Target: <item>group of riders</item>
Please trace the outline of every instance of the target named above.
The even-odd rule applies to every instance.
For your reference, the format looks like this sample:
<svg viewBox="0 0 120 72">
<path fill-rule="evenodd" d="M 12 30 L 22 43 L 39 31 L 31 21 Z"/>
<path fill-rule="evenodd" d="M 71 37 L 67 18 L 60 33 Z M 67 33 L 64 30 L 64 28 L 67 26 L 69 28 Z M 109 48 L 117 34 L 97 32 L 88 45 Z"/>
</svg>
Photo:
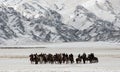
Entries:
<svg viewBox="0 0 120 72">
<path fill-rule="evenodd" d="M 72 64 L 76 61 L 77 64 L 81 63 L 82 61 L 85 65 L 86 62 L 93 63 L 98 63 L 98 58 L 94 56 L 94 53 L 89 53 L 91 54 L 86 55 L 86 53 L 83 53 L 81 56 L 80 53 L 76 59 L 75 60 L 73 54 L 61 53 L 57 54 L 59 53 L 53 54 L 55 55 L 51 54 L 47 54 L 43 53 L 39 54 L 35 53 L 37 54 L 33 54 L 29 55 L 31 63 L 39 64 L 37 63 L 44 64 L 48 63 L 53 64 L 63 64 L 61 63 L 66 64 L 71 63 Z"/>
</svg>

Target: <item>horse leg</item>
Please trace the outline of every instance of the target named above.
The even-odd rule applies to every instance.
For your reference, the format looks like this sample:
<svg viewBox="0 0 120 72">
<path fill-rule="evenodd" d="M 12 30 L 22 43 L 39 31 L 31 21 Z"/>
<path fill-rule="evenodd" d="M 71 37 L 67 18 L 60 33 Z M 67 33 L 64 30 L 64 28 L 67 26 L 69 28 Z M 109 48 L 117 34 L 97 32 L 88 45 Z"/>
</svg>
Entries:
<svg viewBox="0 0 120 72">
<path fill-rule="evenodd" d="M 83 63 L 85 64 L 85 59 L 83 59 Z"/>
<path fill-rule="evenodd" d="M 74 61 L 72 58 L 72 61 L 71 59 L 73 65 Z"/>
<path fill-rule="evenodd" d="M 76 62 L 78 65 L 78 60 L 76 58 Z"/>
<path fill-rule="evenodd" d="M 75 62 L 78 64 L 78 61 Z"/>
<path fill-rule="evenodd" d="M 30 59 L 30 61 L 32 65 L 32 61 Z"/>
<path fill-rule="evenodd" d="M 92 63 L 92 59 L 88 60 L 91 62 L 89 63 Z"/>
</svg>

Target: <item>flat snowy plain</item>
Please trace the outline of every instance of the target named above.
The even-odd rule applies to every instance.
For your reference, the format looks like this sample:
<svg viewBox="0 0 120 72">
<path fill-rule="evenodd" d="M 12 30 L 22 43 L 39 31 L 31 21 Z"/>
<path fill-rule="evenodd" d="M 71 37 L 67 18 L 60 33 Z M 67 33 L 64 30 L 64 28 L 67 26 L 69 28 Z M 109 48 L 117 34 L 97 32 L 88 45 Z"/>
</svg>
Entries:
<svg viewBox="0 0 120 72">
<path fill-rule="evenodd" d="M 56 44 L 42 45 L 43 47 L 43 49 L 40 45 L 40 48 L 30 48 L 24 49 L 26 48 L 18 49 L 12 49 L 14 48 L 8 49 L 0 49 L 0 72 L 120 72 L 120 48 L 119 44 L 97 43 L 63 43 L 65 44 L 59 43 L 61 44 Z M 75 64 L 77 63 L 71 64 L 41 64 L 35 65 L 30 63 L 29 58 L 28 56 L 32 53 L 42 53 L 40 52 L 45 53 L 53 53 L 51 54 L 60 53 L 73 53 L 75 58 L 79 53 L 82 54 L 84 52 L 88 54 L 92 52 L 96 55 L 95 56 L 99 58 L 99 63 L 89 64 L 90 63 L 84 64 Z"/>
</svg>

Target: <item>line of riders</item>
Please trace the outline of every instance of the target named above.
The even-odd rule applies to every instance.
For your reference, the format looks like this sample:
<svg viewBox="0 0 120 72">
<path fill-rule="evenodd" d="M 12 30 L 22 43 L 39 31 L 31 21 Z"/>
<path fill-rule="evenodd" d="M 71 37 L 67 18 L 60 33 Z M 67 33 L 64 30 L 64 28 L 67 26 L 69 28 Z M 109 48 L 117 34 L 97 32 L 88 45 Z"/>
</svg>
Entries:
<svg viewBox="0 0 120 72">
<path fill-rule="evenodd" d="M 33 54 L 29 55 L 31 63 L 32 65 L 32 63 L 36 64 L 41 63 L 39 64 L 44 64 L 48 63 L 53 64 L 63 64 L 61 63 L 66 64 L 71 63 L 72 64 L 76 61 L 77 64 L 81 63 L 82 61 L 85 65 L 86 62 L 93 63 L 98 63 L 98 58 L 94 56 L 94 53 L 87 54 L 89 55 L 87 57 L 86 53 L 84 53 L 81 55 L 79 54 L 77 58 L 76 58 L 74 62 L 74 58 L 73 54 L 69 54 L 63 53 L 57 54 L 57 53 L 53 55 L 54 54 L 42 54 L 44 53 L 39 54 L 35 53 L 37 54 Z"/>
</svg>

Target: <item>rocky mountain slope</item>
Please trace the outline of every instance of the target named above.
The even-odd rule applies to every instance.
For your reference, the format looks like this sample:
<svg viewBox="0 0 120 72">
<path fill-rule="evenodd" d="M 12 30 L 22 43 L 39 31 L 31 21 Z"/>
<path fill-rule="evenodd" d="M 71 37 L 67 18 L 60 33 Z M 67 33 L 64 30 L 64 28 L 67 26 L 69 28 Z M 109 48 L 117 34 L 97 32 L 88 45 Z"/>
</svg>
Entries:
<svg viewBox="0 0 120 72">
<path fill-rule="evenodd" d="M 52 1 L 50 0 L 16 0 L 1 0 L 0 7 L 0 44 L 2 45 L 13 44 L 22 44 L 22 43 L 26 44 L 40 42 L 64 42 L 93 41 L 107 41 L 120 42 L 120 10 L 119 12 L 120 8 L 119 6 L 120 2 L 119 0 L 114 1 L 112 0 L 100 0 L 102 1 L 96 0 L 80 0 L 82 1 L 77 0 L 73 2 L 71 0 L 69 1 L 65 0 L 61 1 L 57 0 Z M 67 5 L 70 4 L 72 5 Z"/>
</svg>

